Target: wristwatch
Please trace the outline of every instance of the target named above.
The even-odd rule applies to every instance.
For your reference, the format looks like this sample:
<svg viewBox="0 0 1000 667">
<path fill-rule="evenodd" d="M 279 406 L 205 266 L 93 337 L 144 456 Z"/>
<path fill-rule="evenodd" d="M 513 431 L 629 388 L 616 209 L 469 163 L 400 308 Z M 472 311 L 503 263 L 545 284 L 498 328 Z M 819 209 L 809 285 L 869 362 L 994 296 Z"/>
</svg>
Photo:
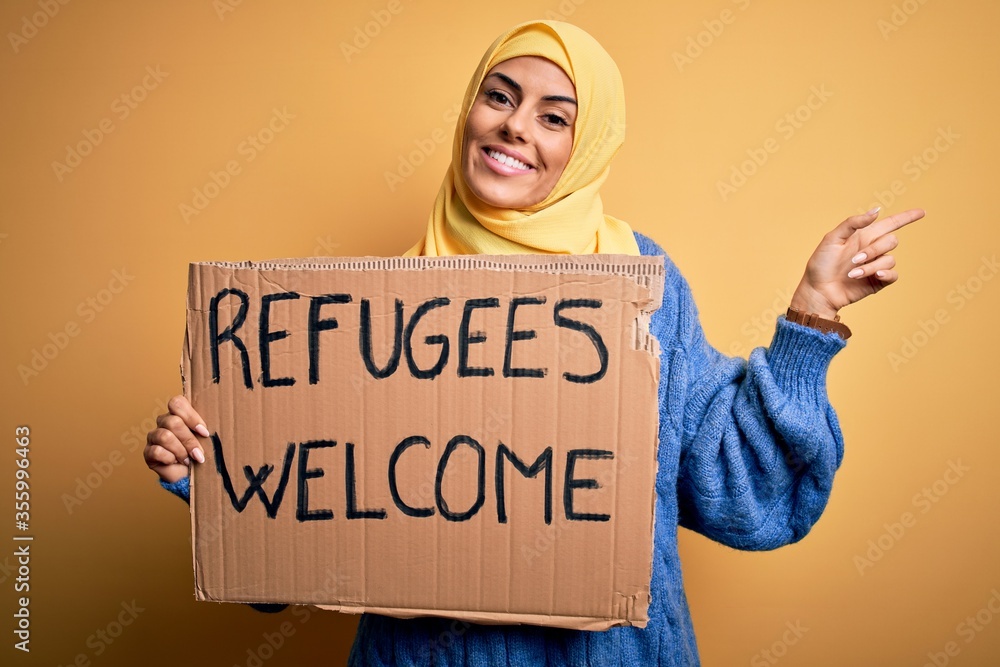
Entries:
<svg viewBox="0 0 1000 667">
<path fill-rule="evenodd" d="M 823 318 L 814 313 L 806 313 L 789 307 L 786 313 L 787 320 L 817 329 L 823 332 L 836 332 L 842 339 L 847 340 L 852 334 L 851 330 L 844 324 L 840 320 L 840 316 L 836 315 L 834 320 Z"/>
</svg>

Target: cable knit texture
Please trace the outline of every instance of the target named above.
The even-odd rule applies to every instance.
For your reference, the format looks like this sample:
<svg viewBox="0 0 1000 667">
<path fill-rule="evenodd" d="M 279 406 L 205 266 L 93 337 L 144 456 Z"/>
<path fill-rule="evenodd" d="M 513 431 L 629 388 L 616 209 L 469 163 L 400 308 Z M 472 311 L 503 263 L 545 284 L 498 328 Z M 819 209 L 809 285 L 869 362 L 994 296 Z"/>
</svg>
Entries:
<svg viewBox="0 0 1000 667">
<path fill-rule="evenodd" d="M 767 550 L 798 541 L 805 536 L 825 508 L 843 453 L 842 433 L 826 393 L 825 380 L 830 359 L 847 344 L 836 333 L 825 333 L 778 317 L 770 347 L 753 349 L 748 359 L 728 357 L 707 344 L 689 286 L 668 257 L 663 305 L 651 318 L 651 330 L 661 344 L 661 374 L 658 394 L 660 419 L 654 553 L 648 627 L 619 627 L 597 633 L 530 626 L 487 626 L 440 618 L 396 619 L 373 614 L 362 614 L 350 659 L 350 665 L 400 666 L 427 665 L 464 667 L 561 665 L 686 667 L 700 664 L 678 558 L 677 529 L 678 524 L 738 550 Z M 645 235 L 635 233 L 642 255 L 665 255 L 663 249 Z M 163 487 L 188 500 L 188 478 Z M 261 606 L 261 611 L 273 611 L 281 606 Z"/>
</svg>

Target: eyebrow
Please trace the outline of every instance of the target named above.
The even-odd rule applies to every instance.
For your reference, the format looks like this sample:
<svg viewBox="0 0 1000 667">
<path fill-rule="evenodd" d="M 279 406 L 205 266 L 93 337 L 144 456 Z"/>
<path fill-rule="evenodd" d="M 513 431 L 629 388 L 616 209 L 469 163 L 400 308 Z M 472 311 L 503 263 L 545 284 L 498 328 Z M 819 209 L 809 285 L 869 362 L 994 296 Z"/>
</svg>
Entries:
<svg viewBox="0 0 1000 667">
<path fill-rule="evenodd" d="M 501 79 L 517 91 L 522 92 L 521 85 L 503 73 L 495 72 L 490 75 Z M 577 101 L 571 97 L 559 95 L 551 95 L 541 98 L 546 101 L 561 101 L 577 105 Z"/>
</svg>

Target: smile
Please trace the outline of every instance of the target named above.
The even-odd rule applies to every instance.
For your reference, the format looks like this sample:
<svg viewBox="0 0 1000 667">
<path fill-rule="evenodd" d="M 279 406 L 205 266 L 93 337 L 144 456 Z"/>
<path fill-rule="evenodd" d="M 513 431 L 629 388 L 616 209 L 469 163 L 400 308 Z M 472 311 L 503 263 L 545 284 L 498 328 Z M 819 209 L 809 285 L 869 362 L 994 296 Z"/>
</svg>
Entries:
<svg viewBox="0 0 1000 667">
<path fill-rule="evenodd" d="M 487 164 L 496 171 L 506 174 L 512 174 L 528 172 L 534 168 L 511 156 L 490 148 L 483 148 L 484 154 L 488 157 Z"/>
</svg>

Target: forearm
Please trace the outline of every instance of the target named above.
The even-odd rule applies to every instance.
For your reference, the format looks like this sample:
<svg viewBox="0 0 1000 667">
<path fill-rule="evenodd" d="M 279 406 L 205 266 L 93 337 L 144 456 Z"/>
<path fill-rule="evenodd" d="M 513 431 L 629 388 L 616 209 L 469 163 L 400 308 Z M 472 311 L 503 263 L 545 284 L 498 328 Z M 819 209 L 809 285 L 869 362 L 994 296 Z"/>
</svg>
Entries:
<svg viewBox="0 0 1000 667">
<path fill-rule="evenodd" d="M 843 451 L 843 442 L 836 416 L 827 398 L 825 380 L 830 360 L 846 343 L 835 334 L 828 334 L 779 318 L 770 347 L 754 349 L 749 360 L 725 358 L 707 345 L 699 331 L 691 336 L 692 349 L 686 355 L 692 370 L 682 426 L 682 450 L 678 484 L 681 524 L 738 549 L 769 549 L 802 539 L 825 507 Z"/>
</svg>

